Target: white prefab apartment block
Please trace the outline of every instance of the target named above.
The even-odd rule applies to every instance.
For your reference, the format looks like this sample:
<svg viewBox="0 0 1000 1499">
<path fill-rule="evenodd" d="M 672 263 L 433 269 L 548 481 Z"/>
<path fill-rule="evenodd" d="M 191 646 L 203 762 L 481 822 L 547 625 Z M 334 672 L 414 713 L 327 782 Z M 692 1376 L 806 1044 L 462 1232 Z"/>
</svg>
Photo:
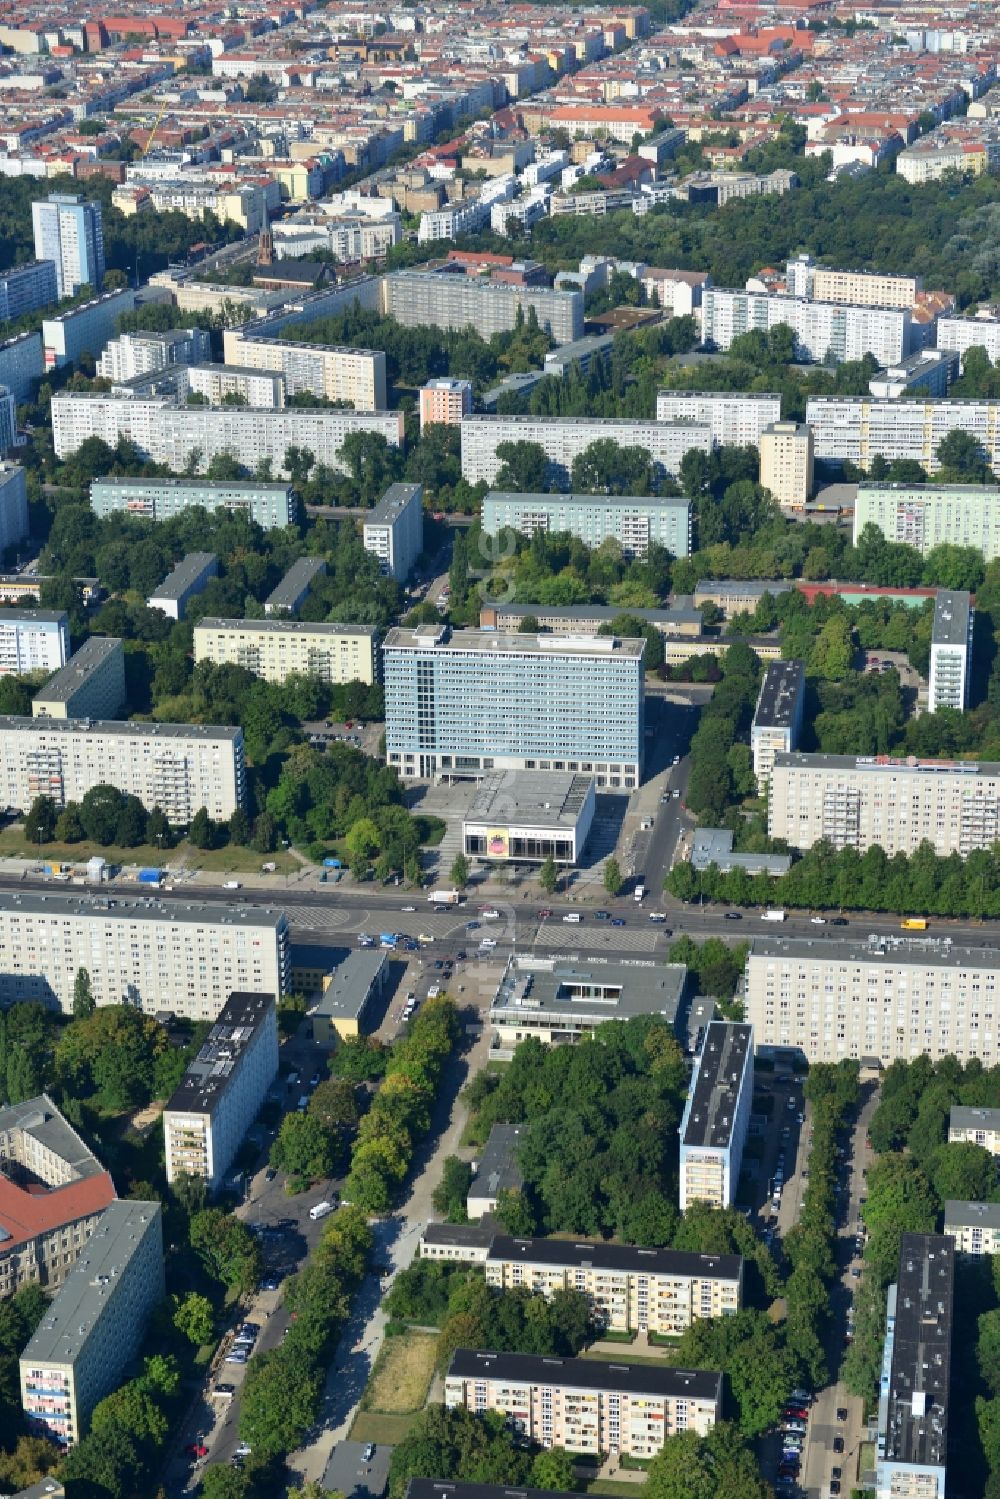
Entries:
<svg viewBox="0 0 1000 1499">
<path fill-rule="evenodd" d="M 264 602 L 265 616 L 291 615 L 298 610 L 309 594 L 317 578 L 326 575 L 326 563 L 322 558 L 302 556 L 294 562 Z"/>
<path fill-rule="evenodd" d="M 814 479 L 814 449 L 812 433 L 807 425 L 791 421 L 776 421 L 764 429 L 760 436 L 759 451 L 760 458 L 759 479 L 761 485 L 770 491 L 780 506 L 791 508 L 802 508 L 811 496 Z"/>
<path fill-rule="evenodd" d="M 811 1063 L 875 1057 L 884 1065 L 924 1054 L 936 1060 L 953 1053 L 963 1063 L 978 1057 L 986 1068 L 1000 1061 L 1000 1000 L 995 950 L 988 948 L 962 948 L 945 941 L 899 935 L 857 942 L 826 938 L 755 938 L 748 955 L 744 981 L 744 1010 L 759 1051 L 788 1051 Z"/>
<path fill-rule="evenodd" d="M 41 670 L 55 672 L 65 665 L 69 654 L 69 640 L 68 617 L 65 611 L 39 609 L 35 610 L 9 609 L 0 609 L 0 675 L 18 675 Z"/>
<path fill-rule="evenodd" d="M 96 1229 L 20 1357 L 21 1402 L 30 1429 L 68 1449 L 87 1433 L 94 1406 L 121 1384 L 128 1366 L 139 1351 L 148 1318 L 165 1294 L 161 1203 L 117 1200 L 108 1205 Z"/>
<path fill-rule="evenodd" d="M 639 420 L 580 417 L 549 418 L 526 415 L 492 416 L 475 414 L 464 417 L 461 424 L 461 451 L 462 475 L 471 483 L 484 482 L 494 485 L 504 463 L 496 448 L 507 442 L 526 442 L 540 444 L 549 459 L 551 482 L 564 489 L 570 489 L 572 462 L 595 441 L 610 441 L 622 448 L 644 448 L 668 477 L 678 474 L 684 454 L 692 448 L 708 453 L 714 444 L 709 423 L 673 423 Z"/>
<path fill-rule="evenodd" d="M 196 1057 L 189 1064 L 181 1082 L 168 1101 L 163 1118 L 167 1181 L 171 1183 L 182 1173 L 205 1180 L 211 1193 L 219 1188 L 263 1102 L 278 1070 L 278 1040 L 275 1001 L 273 994 L 235 993 L 229 997 Z"/>
<path fill-rule="evenodd" d="M 658 392 L 656 413 L 657 421 L 677 421 L 710 425 L 713 442 L 720 445 L 758 446 L 763 429 L 781 418 L 781 394 L 736 392 L 711 392 L 664 389 Z"/>
<path fill-rule="evenodd" d="M 876 1450 L 876 1499 L 945 1499 L 948 1455 L 955 1245 L 947 1235 L 901 1234 L 898 1280 L 888 1288 L 886 1326 L 880 1380 Z"/>
<path fill-rule="evenodd" d="M 706 287 L 701 298 L 702 342 L 726 351 L 738 335 L 755 329 L 765 332 L 781 324 L 793 329 L 795 357 L 816 362 L 858 360 L 871 352 L 883 366 L 897 363 L 911 352 L 911 315 L 909 310 L 827 303 L 773 293 Z"/>
<path fill-rule="evenodd" d="M 185 329 L 170 329 L 162 331 L 140 331 L 124 334 L 108 343 L 97 363 L 97 375 L 117 383 L 132 380 L 138 376 L 158 372 L 177 365 L 189 366 L 211 360 L 211 335 L 204 329 L 192 327 Z"/>
<path fill-rule="evenodd" d="M 216 481 L 176 478 L 149 479 L 116 477 L 93 480 L 90 491 L 91 507 L 98 516 L 124 513 L 156 522 L 170 519 L 190 508 L 199 507 L 209 512 L 226 511 L 245 514 L 264 529 L 289 526 L 297 520 L 298 502 L 291 484 L 248 481 Z"/>
<path fill-rule="evenodd" d="M 88 970 L 96 1004 L 131 1004 L 152 1016 L 163 1010 L 194 1020 L 215 1020 L 229 995 L 235 992 L 286 993 L 290 975 L 289 925 L 283 912 L 262 907 L 191 904 L 119 897 L 115 899 L 15 893 L 0 895 L 0 1000 L 5 1006 L 29 998 L 70 1014 L 76 975 L 81 966 Z"/>
<path fill-rule="evenodd" d="M 283 409 L 286 404 L 286 391 L 284 377 L 279 373 L 226 364 L 203 363 L 186 367 L 179 374 L 178 391 L 186 396 L 202 396 L 209 407 L 218 408 L 231 402 L 257 409 Z"/>
<path fill-rule="evenodd" d="M 209 552 L 191 552 L 179 561 L 165 580 L 150 596 L 147 601 L 148 607 L 158 609 L 174 620 L 182 619 L 189 601 L 202 591 L 210 580 L 218 575 L 218 556 Z"/>
<path fill-rule="evenodd" d="M 1000 1109 L 996 1109 L 977 1106 L 952 1106 L 949 1117 L 948 1143 L 972 1143 L 986 1150 L 994 1156 L 1000 1155 Z"/>
<path fill-rule="evenodd" d="M 56 302 L 58 298 L 55 263 L 50 260 L 37 260 L 27 264 L 8 268 L 0 274 L 0 323 L 14 321 L 27 314 Z"/>
<path fill-rule="evenodd" d="M 761 788 L 769 781 L 775 754 L 793 752 L 797 747 L 802 721 L 805 696 L 805 667 L 802 661 L 789 660 L 769 662 L 762 683 L 751 727 L 751 744 L 754 774 Z"/>
<path fill-rule="evenodd" d="M 946 1200 L 944 1206 L 943 1234 L 954 1241 L 956 1253 L 974 1257 L 991 1256 L 1000 1253 L 1000 1204 L 972 1201 Z"/>
<path fill-rule="evenodd" d="M 679 1206 L 684 1212 L 692 1202 L 701 1201 L 719 1209 L 731 1206 L 735 1200 L 743 1152 L 749 1126 L 753 1087 L 753 1031 L 750 1025 L 713 1021 L 706 1028 L 701 1050 L 696 1060 L 680 1128 Z"/>
<path fill-rule="evenodd" d="M 644 640 L 626 640 L 611 636 L 576 639 L 564 636 L 505 635 L 429 625 L 390 631 L 383 646 L 387 759 L 404 779 L 475 778 L 496 770 L 565 770 L 589 773 L 601 785 L 634 789 L 640 782 L 644 741 Z"/>
<path fill-rule="evenodd" d="M 252 371 L 282 373 L 288 395 L 309 394 L 347 402 L 357 411 L 383 411 L 387 407 L 385 352 L 280 339 L 267 334 L 265 321 L 257 332 L 251 327 L 227 329 L 224 335 L 224 364 Z"/>
<path fill-rule="evenodd" d="M 651 542 L 664 547 L 673 557 L 684 557 L 690 554 L 691 506 L 685 499 L 636 496 L 522 493 L 491 490 L 482 501 L 482 529 L 485 535 L 495 536 L 503 529 L 511 529 L 530 536 L 537 531 L 571 534 L 583 540 L 588 547 L 595 548 L 608 538 L 618 541 L 627 556 L 645 556 Z"/>
<path fill-rule="evenodd" d="M 516 1434 L 546 1448 L 558 1446 L 575 1453 L 615 1453 L 641 1459 L 654 1458 L 670 1435 L 689 1429 L 705 1435 L 721 1417 L 722 1373 L 630 1365 L 605 1362 L 457 1349 L 452 1356 L 445 1379 L 445 1405 L 449 1409 L 463 1406 L 474 1413 L 497 1412 Z"/>
<path fill-rule="evenodd" d="M 107 784 L 136 797 L 149 809 L 159 806 L 173 826 L 186 827 L 199 809 L 205 808 L 213 819 L 228 819 L 245 801 L 245 767 L 242 730 L 237 727 L 49 718 L 0 716 L 0 799 L 8 807 L 27 812 L 38 795 L 47 795 L 62 807 L 69 801 L 80 802 L 92 785 Z"/>
<path fill-rule="evenodd" d="M 125 702 L 124 651 L 122 640 L 111 637 L 91 636 L 35 695 L 32 704 L 32 717 L 37 718 L 66 719 L 92 718 L 97 719 L 112 719 L 121 711 Z"/>
<path fill-rule="evenodd" d="M 813 431 L 815 458 L 836 464 L 847 461 L 868 470 L 877 455 L 891 462 L 897 459 L 914 459 L 932 474 L 940 467 L 936 452 L 942 440 L 953 430 L 961 430 L 975 437 L 982 447 L 987 462 L 995 470 L 1000 462 L 1000 399 L 918 399 L 899 401 L 869 397 L 809 397 L 806 408 L 806 422 Z"/>
<path fill-rule="evenodd" d="M 944 350 L 954 351 L 964 356 L 968 349 L 975 347 L 983 348 L 994 365 L 1000 357 L 1000 319 L 994 316 L 984 317 L 970 317 L 950 316 L 938 318 L 937 327 L 937 348 Z"/>
<path fill-rule="evenodd" d="M 55 267 L 57 290 L 59 299 L 75 295 L 82 285 L 90 285 L 95 292 L 100 290 L 104 272 L 104 247 L 101 203 L 70 195 L 50 194 L 47 200 L 37 200 L 32 205 L 32 219 L 36 259 L 53 261 Z"/>
<path fill-rule="evenodd" d="M 770 837 L 785 839 L 792 848 L 807 849 L 823 838 L 836 848 L 852 847 L 862 852 L 877 844 L 889 855 L 914 852 L 924 840 L 932 844 L 937 854 L 966 856 L 975 849 L 988 848 L 1000 839 L 1000 763 L 898 760 L 887 757 L 794 753 L 776 753 L 769 782 L 768 825 Z"/>
<path fill-rule="evenodd" d="M 581 292 L 479 281 L 462 275 L 405 270 L 387 274 L 382 283 L 382 311 L 406 326 L 428 326 L 461 331 L 471 325 L 482 338 L 489 339 L 493 334 L 515 329 L 520 315 L 526 320 L 533 309 L 540 327 L 551 334 L 558 345 L 581 339 L 584 329 L 584 298 Z"/>
<path fill-rule="evenodd" d="M 0 462 L 0 554 L 19 545 L 29 534 L 26 476 L 24 468 L 14 463 Z"/>
<path fill-rule="evenodd" d="M 370 626 L 318 623 L 280 619 L 246 620 L 205 617 L 194 627 L 194 660 L 239 665 L 270 682 L 281 683 L 292 673 L 313 676 L 332 684 L 356 681 L 371 685 L 377 677 L 377 632 Z"/>
<path fill-rule="evenodd" d="M 379 559 L 383 573 L 400 582 L 406 582 L 423 548 L 423 527 L 422 484 L 393 483 L 388 489 L 363 525 L 364 548 Z"/>
<path fill-rule="evenodd" d="M 1000 487 L 985 485 L 905 485 L 866 481 L 859 484 L 855 504 L 853 539 L 856 546 L 866 525 L 874 524 L 888 540 L 914 546 L 924 557 L 936 546 L 946 543 L 972 547 L 980 551 L 987 562 L 1000 555 Z"/>
<path fill-rule="evenodd" d="M 130 288 L 107 293 L 43 320 L 42 335 L 45 369 L 49 370 L 76 363 L 85 352 L 97 357 L 116 331 L 121 314 L 134 310 L 137 293 Z"/>
<path fill-rule="evenodd" d="M 960 590 L 939 590 L 936 600 L 931 641 L 928 705 L 931 712 L 947 707 L 962 711 L 966 708 L 971 678 L 974 616 L 969 592 Z"/>
</svg>

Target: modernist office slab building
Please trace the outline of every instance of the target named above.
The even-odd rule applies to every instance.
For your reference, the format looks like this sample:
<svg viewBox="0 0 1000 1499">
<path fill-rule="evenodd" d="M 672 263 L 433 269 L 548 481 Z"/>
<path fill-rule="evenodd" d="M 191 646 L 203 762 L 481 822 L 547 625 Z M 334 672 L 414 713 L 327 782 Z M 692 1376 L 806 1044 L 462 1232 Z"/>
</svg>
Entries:
<svg viewBox="0 0 1000 1499">
<path fill-rule="evenodd" d="M 237 664 L 268 681 L 280 683 L 293 673 L 314 676 L 330 684 L 358 681 L 370 685 L 376 680 L 378 664 L 378 634 L 372 626 L 308 622 L 276 618 L 261 620 L 233 619 L 205 616 L 194 627 L 194 661 L 208 660 L 216 664 Z"/>
<path fill-rule="evenodd" d="M 275 1001 L 273 994 L 235 993 L 228 998 L 195 1058 L 190 1062 L 182 1080 L 168 1101 L 163 1117 L 167 1180 L 172 1183 L 182 1172 L 205 1181 L 210 1192 L 218 1190 L 278 1071 L 278 1040 Z"/>
<path fill-rule="evenodd" d="M 876 1453 L 876 1499 L 945 1499 L 950 1409 L 950 1365 L 953 1324 L 954 1244 L 949 1236 L 903 1233 L 901 1239 L 898 1277 L 887 1293 L 887 1327 L 881 1372 Z"/>
<path fill-rule="evenodd" d="M 0 675 L 20 675 L 39 670 L 57 671 L 65 665 L 69 654 L 69 642 L 68 617 L 65 611 L 40 609 L 5 609 L 0 610 Z"/>
<path fill-rule="evenodd" d="M 730 1207 L 735 1200 L 743 1152 L 749 1126 L 753 1087 L 753 1031 L 750 1025 L 713 1021 L 708 1025 L 696 1063 L 680 1127 L 679 1205 L 683 1212 L 693 1201 L 703 1201 L 716 1208 Z"/>
<path fill-rule="evenodd" d="M 542 863 L 551 856 L 558 865 L 572 865 L 580 861 L 592 825 L 596 806 L 594 777 L 571 772 L 505 771 L 484 776 L 462 821 L 463 851 L 467 857 L 491 863 L 521 862 Z"/>
<path fill-rule="evenodd" d="M 67 719 L 114 719 L 123 708 L 125 703 L 124 651 L 122 639 L 110 637 L 91 636 L 35 695 L 32 702 L 32 715 L 36 718 Z"/>
<path fill-rule="evenodd" d="M 933 712 L 946 707 L 962 711 L 966 708 L 971 679 L 974 620 L 970 594 L 965 590 L 941 590 L 937 594 L 932 630 L 928 698 L 929 709 Z"/>
<path fill-rule="evenodd" d="M 112 1202 L 20 1358 L 21 1402 L 30 1428 L 66 1447 L 73 1446 L 87 1431 L 94 1406 L 121 1383 L 124 1372 L 139 1350 L 148 1318 L 165 1293 L 161 1203 L 129 1200 Z"/>
<path fill-rule="evenodd" d="M 546 1045 L 570 1045 L 591 1034 L 604 1022 L 646 1015 L 660 1016 L 674 1026 L 684 996 L 687 972 L 684 964 L 660 964 L 642 967 L 627 963 L 575 961 L 524 954 L 510 957 L 489 1010 L 496 1051 L 508 1053 L 521 1041 L 532 1037 Z"/>
<path fill-rule="evenodd" d="M 690 553 L 691 505 L 684 499 L 631 496 L 568 494 L 527 494 L 494 490 L 487 493 L 482 504 L 482 531 L 491 537 L 508 528 L 529 536 L 537 531 L 570 534 L 581 539 L 588 547 L 595 548 L 609 538 L 618 542 L 626 556 L 645 556 L 651 542 L 662 546 L 675 557 L 685 557 Z"/>
<path fill-rule="evenodd" d="M 487 772 L 510 769 L 583 772 L 593 776 L 598 785 L 634 789 L 641 779 L 644 738 L 644 641 L 607 636 L 581 639 L 457 631 L 443 625 L 423 625 L 411 630 L 396 627 L 388 633 L 383 648 L 387 758 L 404 779 L 480 778 Z"/>
<path fill-rule="evenodd" d="M 805 667 L 802 661 L 789 660 L 769 663 L 762 682 L 751 727 L 751 744 L 754 774 L 761 789 L 770 778 L 775 756 L 778 752 L 789 753 L 797 748 L 802 721 L 805 696 Z"/>
<path fill-rule="evenodd" d="M 141 478 L 104 478 L 91 482 L 90 501 L 95 514 L 102 517 L 121 512 L 154 521 L 168 520 L 190 508 L 197 507 L 213 512 L 221 510 L 243 513 L 264 529 L 288 526 L 296 521 L 299 503 L 290 484 L 247 481 L 216 481 L 176 478 L 145 479 Z"/>
<path fill-rule="evenodd" d="M 87 967 L 96 1004 L 131 1004 L 152 1016 L 164 1010 L 185 1018 L 214 1021 L 233 992 L 263 992 L 280 996 L 289 988 L 290 960 L 288 922 L 284 912 L 256 906 L 201 905 L 193 902 L 115 897 L 4 893 L 0 894 L 0 1005 L 31 998 L 71 1014 L 76 973 Z"/>
<path fill-rule="evenodd" d="M 502 1416 L 515 1432 L 545 1448 L 559 1446 L 576 1453 L 613 1453 L 644 1459 L 655 1457 L 667 1437 L 687 1429 L 705 1435 L 721 1417 L 722 1373 L 612 1363 L 459 1349 L 452 1355 L 445 1379 L 445 1407 L 463 1407 L 480 1415 L 492 1411 Z"/>
</svg>

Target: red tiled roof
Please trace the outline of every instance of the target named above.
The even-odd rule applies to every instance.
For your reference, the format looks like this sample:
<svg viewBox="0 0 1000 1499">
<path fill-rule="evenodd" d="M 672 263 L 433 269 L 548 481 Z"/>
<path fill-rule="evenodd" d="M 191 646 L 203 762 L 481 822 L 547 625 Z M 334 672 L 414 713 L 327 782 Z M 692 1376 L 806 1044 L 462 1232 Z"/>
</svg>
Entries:
<svg viewBox="0 0 1000 1499">
<path fill-rule="evenodd" d="M 64 1225 L 100 1212 L 117 1197 L 110 1174 L 101 1172 L 59 1187 L 25 1190 L 0 1173 L 0 1224 L 9 1236 L 0 1240 L 0 1253 Z"/>
</svg>

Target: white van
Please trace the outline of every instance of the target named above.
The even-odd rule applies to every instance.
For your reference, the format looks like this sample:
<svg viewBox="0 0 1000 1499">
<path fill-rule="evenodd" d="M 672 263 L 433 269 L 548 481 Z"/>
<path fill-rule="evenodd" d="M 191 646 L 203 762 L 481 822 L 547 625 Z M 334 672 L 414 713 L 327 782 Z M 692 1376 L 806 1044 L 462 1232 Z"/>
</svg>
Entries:
<svg viewBox="0 0 1000 1499">
<path fill-rule="evenodd" d="M 323 1201 L 313 1206 L 309 1211 L 309 1215 L 312 1220 L 316 1221 L 321 1219 L 335 1211 L 335 1205 L 328 1201 Z"/>
<path fill-rule="evenodd" d="M 571 912 L 564 914 L 563 919 L 562 917 L 563 922 L 577 924 L 581 922 L 582 918 L 580 913 L 576 912 Z"/>
</svg>

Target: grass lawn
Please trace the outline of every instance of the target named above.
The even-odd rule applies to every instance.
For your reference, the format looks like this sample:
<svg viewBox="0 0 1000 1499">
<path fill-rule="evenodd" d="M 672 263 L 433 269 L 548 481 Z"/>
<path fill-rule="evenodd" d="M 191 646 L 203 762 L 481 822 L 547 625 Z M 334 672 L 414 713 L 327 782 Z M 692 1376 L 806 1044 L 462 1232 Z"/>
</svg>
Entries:
<svg viewBox="0 0 1000 1499">
<path fill-rule="evenodd" d="M 373 1413 L 395 1415 L 416 1413 L 423 1407 L 434 1371 L 436 1340 L 435 1336 L 410 1329 L 404 1334 L 385 1339 L 361 1401 L 362 1410 Z"/>
<path fill-rule="evenodd" d="M 102 856 L 109 864 L 160 867 L 168 865 L 222 872 L 259 872 L 264 862 L 274 862 L 277 873 L 292 873 L 300 868 L 299 862 L 284 851 L 263 855 L 242 847 L 230 847 L 214 850 L 196 849 L 184 840 L 171 850 L 145 845 L 129 848 L 104 847 L 85 840 L 74 844 L 47 843 L 40 846 L 26 841 L 20 829 L 10 828 L 0 833 L 0 857 L 39 859 L 44 863 L 84 864 L 91 856 Z"/>
<path fill-rule="evenodd" d="M 636 1499 L 636 1496 L 642 1492 L 643 1485 L 637 1482 L 621 1482 L 613 1480 L 596 1479 L 585 1484 L 585 1490 L 587 1494 L 599 1495 L 622 1496 L 622 1499 Z"/>
<path fill-rule="evenodd" d="M 648 1365 L 661 1368 L 668 1367 L 672 1361 L 672 1351 L 665 1348 L 662 1354 L 654 1355 L 644 1353 L 638 1354 L 633 1352 L 628 1345 L 616 1345 L 615 1360 L 624 1364 Z M 580 1357 L 584 1359 L 592 1359 L 606 1362 L 608 1358 L 608 1353 L 591 1349 L 581 1351 Z M 616 1351 L 621 1346 L 621 1352 Z"/>
<path fill-rule="evenodd" d="M 349 1440 L 368 1443 L 396 1445 L 407 1436 L 417 1416 L 416 1412 L 406 1415 L 392 1415 L 359 1410 L 349 1431 Z"/>
</svg>

